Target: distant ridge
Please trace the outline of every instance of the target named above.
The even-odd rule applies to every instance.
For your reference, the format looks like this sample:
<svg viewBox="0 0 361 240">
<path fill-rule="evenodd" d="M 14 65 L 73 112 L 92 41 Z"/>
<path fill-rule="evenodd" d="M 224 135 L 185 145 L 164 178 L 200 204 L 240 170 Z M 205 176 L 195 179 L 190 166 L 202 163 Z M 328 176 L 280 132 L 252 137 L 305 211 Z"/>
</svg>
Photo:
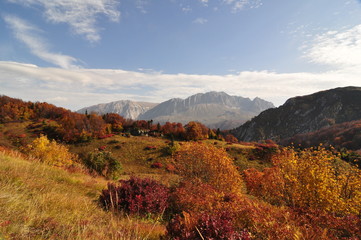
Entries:
<svg viewBox="0 0 361 240">
<path fill-rule="evenodd" d="M 87 111 L 88 113 L 95 112 L 101 115 L 103 114 L 110 113 L 116 113 L 124 117 L 125 118 L 133 119 L 137 119 L 139 115 L 147 111 L 157 105 L 157 103 L 141 102 L 136 102 L 128 100 L 120 100 L 122 101 L 118 101 L 107 103 L 99 104 L 83 108 L 77 111 L 79 113 L 84 113 Z"/>
<path fill-rule="evenodd" d="M 142 120 L 151 120 L 162 123 L 168 122 L 180 122 L 185 124 L 191 121 L 198 121 L 212 128 L 230 129 L 238 126 L 265 110 L 275 106 L 271 103 L 257 97 L 253 100 L 237 96 L 231 96 L 223 92 L 214 92 L 200 93 L 196 94 L 184 99 L 174 98 L 159 104 L 151 103 L 143 103 L 128 101 L 119 101 L 106 104 L 101 104 L 81 109 L 77 112 L 83 113 L 87 110 L 89 112 L 95 112 L 102 114 L 113 112 L 117 113 L 126 118 Z"/>
<path fill-rule="evenodd" d="M 264 110 L 275 106 L 271 103 L 256 97 L 254 100 L 237 96 L 231 96 L 223 92 L 209 92 L 207 93 L 201 93 L 193 95 L 185 99 L 176 98 L 163 102 L 138 117 L 138 119 L 142 119 L 146 120 L 153 119 L 154 121 L 165 122 L 177 122 L 186 123 L 190 121 L 198 121 L 210 127 L 216 128 L 227 129 L 238 126 Z"/>
<path fill-rule="evenodd" d="M 361 119 L 361 87 L 344 87 L 318 92 L 310 95 L 291 98 L 284 104 L 277 108 L 269 109 L 263 112 L 256 117 L 237 128 L 231 131 L 237 138 L 243 141 L 256 141 L 270 139 L 280 142 L 282 139 L 286 139 L 298 134 L 313 132 L 332 125 Z"/>
</svg>

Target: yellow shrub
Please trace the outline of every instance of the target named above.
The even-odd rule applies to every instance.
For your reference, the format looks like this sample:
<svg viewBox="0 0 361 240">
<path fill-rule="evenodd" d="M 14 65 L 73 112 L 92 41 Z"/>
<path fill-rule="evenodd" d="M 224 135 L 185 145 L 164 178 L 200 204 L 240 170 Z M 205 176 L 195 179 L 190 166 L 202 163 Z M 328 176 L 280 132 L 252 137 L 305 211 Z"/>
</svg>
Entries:
<svg viewBox="0 0 361 240">
<path fill-rule="evenodd" d="M 24 150 L 30 155 L 37 158 L 41 161 L 50 165 L 59 166 L 69 166 L 73 164 L 73 160 L 75 160 L 76 156 L 68 151 L 68 148 L 63 145 L 59 144 L 54 140 L 50 141 L 47 137 L 43 135 L 37 138 L 30 144 Z"/>
<path fill-rule="evenodd" d="M 320 147 L 316 149 L 311 148 L 298 152 L 293 149 L 288 149 L 285 153 L 274 159 L 275 167 L 280 169 L 280 172 L 284 179 L 285 187 L 283 197 L 288 198 L 289 204 L 301 207 L 309 207 L 315 209 L 321 209 L 326 211 L 347 214 L 351 213 L 360 214 L 361 210 L 361 171 L 354 167 L 341 163 L 337 156 L 330 151 Z"/>
</svg>

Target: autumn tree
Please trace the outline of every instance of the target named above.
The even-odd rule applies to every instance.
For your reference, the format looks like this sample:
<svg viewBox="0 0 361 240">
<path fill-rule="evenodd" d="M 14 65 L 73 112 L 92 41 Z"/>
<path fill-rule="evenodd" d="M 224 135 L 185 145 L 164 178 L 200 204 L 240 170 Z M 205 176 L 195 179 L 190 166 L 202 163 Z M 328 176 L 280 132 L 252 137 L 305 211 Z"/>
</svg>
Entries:
<svg viewBox="0 0 361 240">
<path fill-rule="evenodd" d="M 238 139 L 231 134 L 227 134 L 225 137 L 225 141 L 229 143 L 237 143 L 238 141 Z"/>
<path fill-rule="evenodd" d="M 118 114 L 112 113 L 108 113 L 104 115 L 103 114 L 103 119 L 105 122 L 106 123 L 111 125 L 111 130 L 115 132 L 121 132 L 123 130 L 123 126 L 125 122 L 125 119 L 121 116 Z"/>
<path fill-rule="evenodd" d="M 190 140 L 196 140 L 207 139 L 208 137 L 208 128 L 206 127 L 202 124 L 198 122 L 192 121 L 185 125 L 185 139 Z"/>
</svg>

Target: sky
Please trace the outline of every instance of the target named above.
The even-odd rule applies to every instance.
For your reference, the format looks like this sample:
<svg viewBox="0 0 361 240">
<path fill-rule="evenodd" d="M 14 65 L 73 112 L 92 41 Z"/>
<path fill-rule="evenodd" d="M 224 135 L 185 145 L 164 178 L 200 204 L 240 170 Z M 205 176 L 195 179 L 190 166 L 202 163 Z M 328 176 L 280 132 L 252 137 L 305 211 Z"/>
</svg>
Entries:
<svg viewBox="0 0 361 240">
<path fill-rule="evenodd" d="M 0 94 L 31 101 L 47 102 L 73 110 L 96 104 L 120 100 L 146 101 L 158 103 L 173 98 L 185 98 L 193 94 L 214 91 L 222 91 L 232 95 L 254 98 L 259 97 L 280 106 L 289 98 L 332 88 L 348 86 L 361 86 L 361 1 L 356 0 L 146 0 L 0 0 Z"/>
</svg>

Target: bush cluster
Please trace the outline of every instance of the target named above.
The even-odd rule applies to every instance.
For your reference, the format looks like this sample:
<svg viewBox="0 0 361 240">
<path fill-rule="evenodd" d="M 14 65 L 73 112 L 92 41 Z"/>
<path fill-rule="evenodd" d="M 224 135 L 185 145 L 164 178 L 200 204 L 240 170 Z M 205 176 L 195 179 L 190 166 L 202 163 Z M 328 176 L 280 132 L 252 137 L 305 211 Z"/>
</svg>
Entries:
<svg viewBox="0 0 361 240">
<path fill-rule="evenodd" d="M 151 179 L 143 179 L 132 177 L 128 180 L 121 180 L 120 185 L 116 185 L 112 183 L 108 183 L 108 189 L 104 189 L 100 197 L 100 203 L 105 209 L 114 211 L 119 212 L 123 212 L 131 214 L 147 215 L 148 214 L 159 214 L 163 213 L 168 206 L 169 189 L 165 186 Z"/>
</svg>

